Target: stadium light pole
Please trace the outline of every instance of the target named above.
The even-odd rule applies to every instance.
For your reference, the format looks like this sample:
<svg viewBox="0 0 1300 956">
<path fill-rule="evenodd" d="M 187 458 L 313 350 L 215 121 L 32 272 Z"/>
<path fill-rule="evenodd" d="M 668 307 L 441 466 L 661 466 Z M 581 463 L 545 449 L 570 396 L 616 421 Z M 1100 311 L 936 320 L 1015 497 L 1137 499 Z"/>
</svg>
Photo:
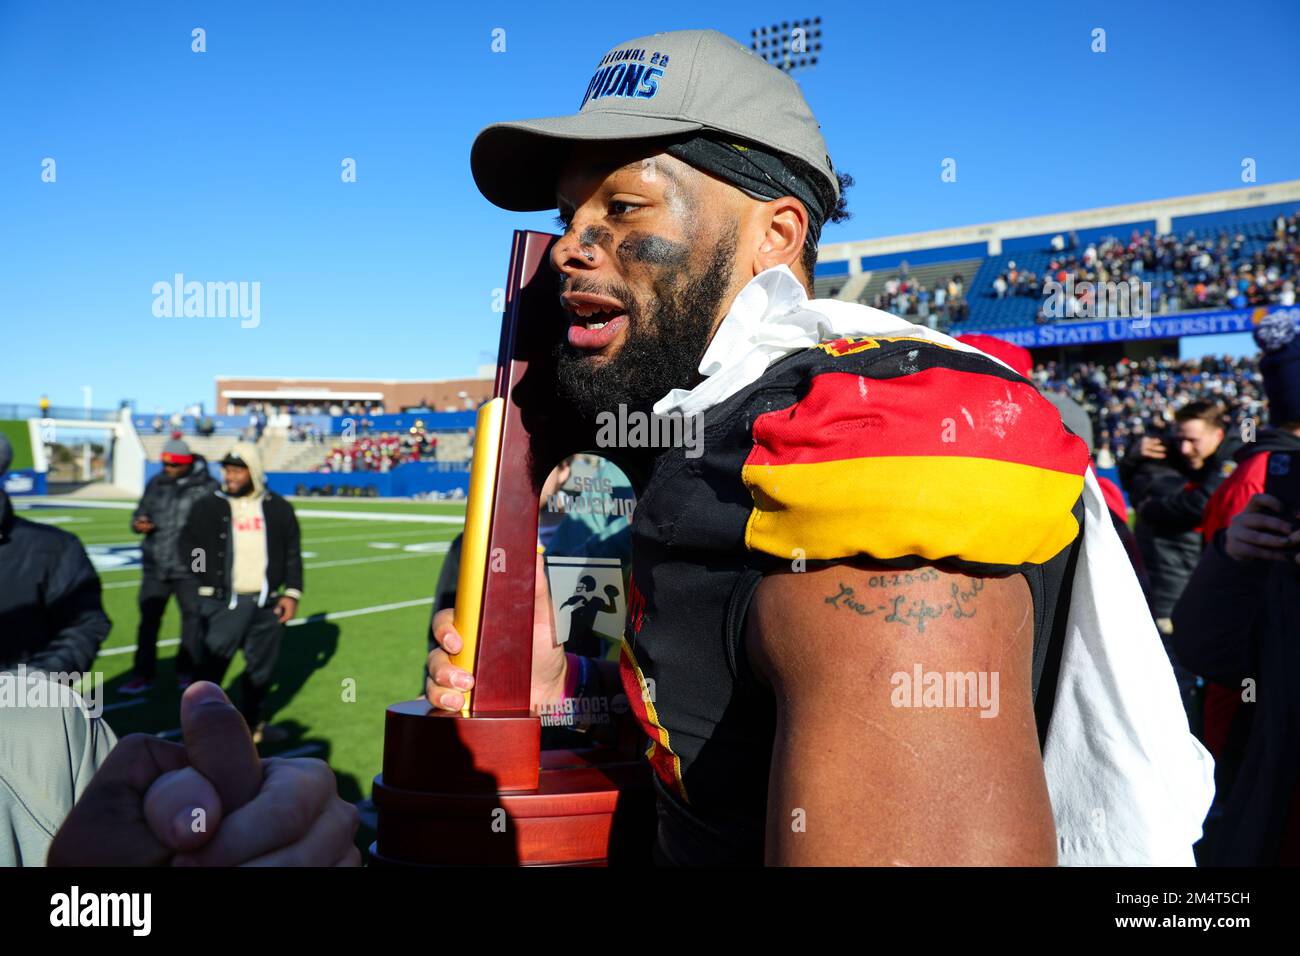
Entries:
<svg viewBox="0 0 1300 956">
<path fill-rule="evenodd" d="M 89 482 L 91 478 L 91 458 L 90 443 L 88 439 L 83 439 L 83 481 Z M 89 384 L 82 387 L 86 422 L 91 420 L 92 394 L 92 388 Z"/>
</svg>

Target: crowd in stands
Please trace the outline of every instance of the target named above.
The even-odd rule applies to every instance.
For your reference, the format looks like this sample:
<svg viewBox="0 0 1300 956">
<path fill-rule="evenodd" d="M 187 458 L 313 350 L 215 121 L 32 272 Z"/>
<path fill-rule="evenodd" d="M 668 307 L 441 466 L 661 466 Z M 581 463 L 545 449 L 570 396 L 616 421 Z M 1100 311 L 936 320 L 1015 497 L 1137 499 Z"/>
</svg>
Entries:
<svg viewBox="0 0 1300 956">
<path fill-rule="evenodd" d="M 402 463 L 435 460 L 438 438 L 427 432 L 422 422 L 418 422 L 405 432 L 381 432 L 375 435 L 366 434 L 353 441 L 346 441 L 334 445 L 325 462 L 317 470 L 324 473 L 348 473 L 366 471 L 385 473 Z"/>
<path fill-rule="evenodd" d="M 1140 361 L 1121 360 L 1114 364 L 1088 362 L 1062 367 L 1053 362 L 1038 366 L 1033 377 L 1043 390 L 1064 392 L 1081 404 L 1093 419 L 1099 466 L 1106 467 L 1124 458 L 1138 438 L 1165 433 L 1172 425 L 1175 411 L 1195 401 L 1208 400 L 1217 402 L 1228 411 L 1229 431 L 1240 433 L 1242 421 L 1253 419 L 1262 426 L 1265 419 L 1262 380 L 1255 357 L 1231 358 L 1226 356 L 1186 360 L 1170 358 L 1151 358 Z"/>
<path fill-rule="evenodd" d="M 359 402 L 335 403 L 324 404 L 319 403 L 271 402 L 258 401 L 243 403 L 227 403 L 227 415 L 253 414 L 328 415 L 336 417 L 348 415 L 383 414 L 385 410 L 382 403 L 367 400 Z"/>
<path fill-rule="evenodd" d="M 184 418 L 178 411 L 165 418 L 160 411 L 155 413 L 150 425 L 154 434 L 162 434 L 165 430 L 174 438 L 180 436 L 184 430 Z M 216 430 L 215 423 L 209 415 L 202 414 L 201 409 L 199 414 L 193 416 L 193 434 L 204 437 L 208 437 L 214 434 Z"/>
<path fill-rule="evenodd" d="M 297 423 L 290 426 L 287 437 L 290 442 L 305 442 L 317 444 L 324 444 L 326 437 L 326 432 L 317 425 Z"/>
<path fill-rule="evenodd" d="M 1071 276 L 1077 286 L 1084 282 L 1142 282 L 1159 273 L 1175 273 L 1151 286 L 1151 311 L 1162 314 L 1201 309 L 1237 309 L 1268 305 L 1294 306 L 1300 274 L 1300 213 L 1289 217 L 1278 216 L 1272 225 L 1272 239 L 1248 252 L 1248 237 L 1240 231 L 1231 235 L 1223 231 L 1214 236 L 1188 231 L 1182 237 L 1133 231 L 1127 242 L 1113 236 L 1089 243 L 1079 252 L 1073 235 L 1067 244 L 1059 235 L 1052 241 L 1055 254 L 1043 276 L 1018 268 L 1014 260 L 993 282 L 992 298 L 1015 296 L 1046 298 L 1048 279 L 1064 285 Z M 1041 323 L 1051 320 L 1040 310 L 1036 319 Z"/>
<path fill-rule="evenodd" d="M 1300 277 L 1300 214 L 1278 216 L 1271 224 L 1271 238 L 1259 245 L 1264 237 L 1220 231 L 1212 235 L 1188 231 L 1181 235 L 1133 231 L 1127 241 L 1113 235 L 1082 244 L 1075 233 L 1057 234 L 1050 242 L 1052 257 L 1041 273 L 1009 261 L 992 283 L 988 297 L 999 300 L 1018 297 L 1046 304 L 1051 280 L 1064 287 L 1072 278 L 1081 316 L 1119 315 L 1122 307 L 1110 301 L 1109 311 L 1089 309 L 1092 283 L 1151 282 L 1149 308 L 1154 315 L 1206 309 L 1240 309 L 1266 305 L 1295 306 Z M 970 306 L 966 283 L 960 274 L 928 284 L 910 277 L 907 263 L 903 263 L 870 305 L 947 332 L 969 316 Z M 1035 318 L 1040 324 L 1054 320 L 1051 312 L 1040 307 Z"/>
<path fill-rule="evenodd" d="M 871 304 L 875 307 L 900 316 L 911 318 L 932 328 L 946 329 L 948 325 L 963 320 L 969 314 L 969 304 L 966 297 L 964 276 L 957 274 L 946 280 L 941 278 L 930 285 L 910 277 L 907 263 L 902 263 L 898 275 L 890 278 Z"/>
</svg>

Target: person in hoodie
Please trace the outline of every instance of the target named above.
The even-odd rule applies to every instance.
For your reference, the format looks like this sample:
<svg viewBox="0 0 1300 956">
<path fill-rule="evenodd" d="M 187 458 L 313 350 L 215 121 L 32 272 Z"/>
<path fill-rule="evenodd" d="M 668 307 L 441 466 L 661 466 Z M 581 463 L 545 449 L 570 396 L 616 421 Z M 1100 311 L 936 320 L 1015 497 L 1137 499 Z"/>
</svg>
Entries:
<svg viewBox="0 0 1300 956">
<path fill-rule="evenodd" d="M 222 458 L 223 488 L 195 503 L 180 537 L 180 555 L 197 575 L 201 642 L 195 678 L 220 684 L 236 651 L 243 650 L 246 666 L 242 680 L 240 710 L 253 732 L 254 743 L 274 742 L 279 733 L 265 725 L 263 704 L 277 665 L 283 625 L 294 617 L 302 593 L 303 575 L 299 527 L 293 508 L 285 499 L 266 489 L 260 456 L 254 444 L 240 441 Z"/>
<path fill-rule="evenodd" d="M 197 650 L 197 586 L 188 560 L 182 559 L 177 547 L 178 538 L 195 502 L 210 495 L 219 485 L 210 474 L 204 456 L 193 453 L 183 440 L 175 436 L 165 444 L 161 456 L 162 472 L 150 480 L 132 516 L 131 530 L 145 536 L 142 546 L 143 570 L 138 600 L 140 613 L 132 678 L 119 689 L 122 694 L 131 695 L 146 693 L 152 688 L 156 672 L 158 634 L 168 599 L 174 595 L 182 617 L 181 644 L 177 654 L 175 671 L 181 690 L 191 682 Z"/>
<path fill-rule="evenodd" d="M 1174 612 L 1174 651 L 1181 664 L 1208 679 L 1204 720 L 1205 743 L 1216 758 L 1216 797 L 1199 854 L 1208 865 L 1300 865 L 1300 732 L 1295 701 L 1300 698 L 1300 568 L 1295 565 L 1300 529 L 1283 514 L 1283 503 L 1264 492 L 1268 474 L 1290 456 L 1287 466 L 1300 466 L 1300 326 L 1290 313 L 1266 317 L 1254 334 L 1263 354 L 1260 363 L 1272 424 L 1235 454 L 1236 467 L 1208 501 L 1203 527 L 1207 548 Z"/>
</svg>

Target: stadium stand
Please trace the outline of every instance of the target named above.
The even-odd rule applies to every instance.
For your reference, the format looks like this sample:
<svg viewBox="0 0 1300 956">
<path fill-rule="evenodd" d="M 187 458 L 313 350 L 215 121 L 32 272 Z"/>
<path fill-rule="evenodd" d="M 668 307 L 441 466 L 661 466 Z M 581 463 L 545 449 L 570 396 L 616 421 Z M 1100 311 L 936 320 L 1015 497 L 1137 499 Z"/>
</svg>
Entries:
<svg viewBox="0 0 1300 956">
<path fill-rule="evenodd" d="M 814 279 L 814 298 L 839 298 L 842 290 L 850 278 L 847 274 L 843 275 L 817 276 Z"/>
<path fill-rule="evenodd" d="M 880 270 L 870 273 L 870 278 L 856 298 L 860 302 L 936 327 L 970 299 L 964 291 L 969 288 L 971 278 L 980 267 L 981 259 L 967 259 L 950 262 L 935 263 L 913 268 L 905 264 L 896 270 Z M 954 297 L 949 289 L 956 277 L 960 277 L 961 293 Z M 942 302 L 935 296 L 940 287 L 943 291 Z"/>
<path fill-rule="evenodd" d="M 814 282 L 815 294 L 859 301 L 947 330 L 969 332 L 1031 328 L 1039 322 L 1047 278 L 1119 282 L 1131 276 L 1151 284 L 1153 314 L 1171 314 L 1210 309 L 1239 309 L 1267 305 L 1292 306 L 1300 279 L 1300 197 L 1300 182 L 1279 185 L 1048 217 L 824 247 Z M 938 309 L 932 296 L 937 282 L 961 274 L 968 313 L 949 317 L 951 302 Z M 905 295 L 893 294 L 890 289 L 905 282 L 914 288 Z M 1258 202 L 1273 195 L 1293 197 L 1280 202 Z M 1155 211 L 1147 216 L 1123 215 L 1129 211 Z M 1189 210 L 1227 205 L 1207 213 Z M 978 235 L 982 241 L 951 241 Z"/>
</svg>

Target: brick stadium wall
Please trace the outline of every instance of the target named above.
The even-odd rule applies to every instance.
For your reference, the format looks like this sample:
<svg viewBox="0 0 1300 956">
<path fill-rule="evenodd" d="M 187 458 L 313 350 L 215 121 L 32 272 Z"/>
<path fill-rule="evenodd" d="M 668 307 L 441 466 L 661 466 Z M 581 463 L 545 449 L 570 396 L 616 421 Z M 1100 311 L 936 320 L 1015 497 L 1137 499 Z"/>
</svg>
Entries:
<svg viewBox="0 0 1300 956">
<path fill-rule="evenodd" d="M 426 400 L 433 410 L 465 410 L 465 405 L 458 393 L 465 390 L 475 406 L 491 397 L 494 382 L 489 379 L 469 379 L 434 381 L 350 380 L 311 379 L 264 379 L 219 378 L 216 382 L 216 413 L 225 415 L 227 406 L 226 391 L 255 390 L 274 392 L 282 388 L 325 388 L 341 392 L 382 392 L 385 410 L 392 413 L 399 412 L 404 406 L 415 406 Z M 291 398 L 285 400 L 305 403 L 327 401 L 323 399 Z"/>
</svg>

